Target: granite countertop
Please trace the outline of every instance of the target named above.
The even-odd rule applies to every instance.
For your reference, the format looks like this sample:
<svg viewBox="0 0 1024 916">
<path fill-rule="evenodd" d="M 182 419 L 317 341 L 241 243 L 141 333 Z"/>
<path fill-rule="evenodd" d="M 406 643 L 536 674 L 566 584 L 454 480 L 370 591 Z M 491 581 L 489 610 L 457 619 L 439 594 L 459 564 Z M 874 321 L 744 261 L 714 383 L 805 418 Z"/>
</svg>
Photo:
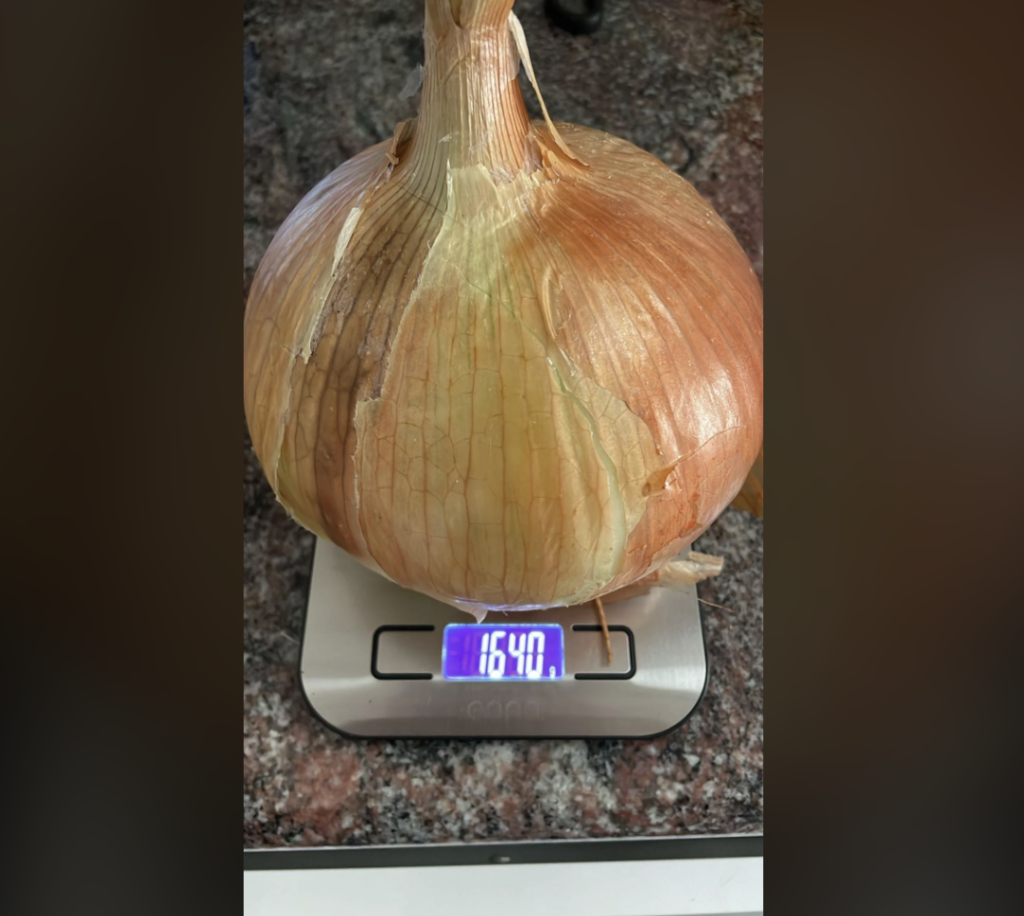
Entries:
<svg viewBox="0 0 1024 916">
<path fill-rule="evenodd" d="M 312 716 L 301 695 L 297 675 L 299 643 L 314 537 L 291 521 L 272 495 L 244 432 L 244 846 L 255 847 L 759 832 L 763 827 L 763 523 L 730 508 L 694 547 L 726 558 L 725 573 L 699 587 L 702 598 L 730 609 L 704 608 L 710 679 L 705 697 L 685 725 L 656 740 L 353 741 L 332 733 Z M 596 35 L 574 37 L 558 31 L 545 19 L 542 0 L 518 0 L 515 9 L 523 24 L 546 103 L 553 117 L 609 131 L 651 151 L 692 182 L 726 219 L 763 277 L 762 158 L 762 3 L 745 0 L 606 0 L 605 24 Z M 422 61 L 422 0 L 245 0 L 244 300 L 257 265 L 275 231 L 304 193 L 342 161 L 391 135 L 396 122 L 414 115 L 418 98 L 398 99 L 411 71 Z M 540 114 L 528 85 L 523 92 L 532 114 Z"/>
</svg>

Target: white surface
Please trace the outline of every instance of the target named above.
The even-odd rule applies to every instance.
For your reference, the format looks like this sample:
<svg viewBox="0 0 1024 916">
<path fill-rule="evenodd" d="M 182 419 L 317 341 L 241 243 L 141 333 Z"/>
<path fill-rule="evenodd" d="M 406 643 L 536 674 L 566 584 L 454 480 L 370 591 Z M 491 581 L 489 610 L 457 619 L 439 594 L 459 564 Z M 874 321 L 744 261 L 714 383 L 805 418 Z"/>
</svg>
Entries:
<svg viewBox="0 0 1024 916">
<path fill-rule="evenodd" d="M 244 916 L 363 916 L 538 916 L 721 916 L 763 912 L 763 857 L 552 864 L 437 866 L 394 868 L 244 871 Z"/>
</svg>

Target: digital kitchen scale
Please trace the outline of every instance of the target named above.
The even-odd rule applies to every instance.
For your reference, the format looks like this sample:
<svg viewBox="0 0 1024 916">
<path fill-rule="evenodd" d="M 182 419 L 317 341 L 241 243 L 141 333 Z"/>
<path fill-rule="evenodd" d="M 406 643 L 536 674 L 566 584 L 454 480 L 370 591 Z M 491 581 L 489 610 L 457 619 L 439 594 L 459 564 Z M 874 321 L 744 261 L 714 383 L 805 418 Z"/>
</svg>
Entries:
<svg viewBox="0 0 1024 916">
<path fill-rule="evenodd" d="M 300 680 L 311 709 L 326 725 L 349 736 L 373 738 L 507 737 L 620 738 L 648 737 L 673 729 L 693 711 L 703 694 L 708 672 L 696 586 L 680 591 L 656 587 L 649 594 L 604 605 L 614 654 L 610 666 L 594 604 L 533 612 L 491 613 L 481 625 L 466 613 L 395 584 L 364 567 L 331 542 L 317 538 L 301 649 Z"/>
</svg>

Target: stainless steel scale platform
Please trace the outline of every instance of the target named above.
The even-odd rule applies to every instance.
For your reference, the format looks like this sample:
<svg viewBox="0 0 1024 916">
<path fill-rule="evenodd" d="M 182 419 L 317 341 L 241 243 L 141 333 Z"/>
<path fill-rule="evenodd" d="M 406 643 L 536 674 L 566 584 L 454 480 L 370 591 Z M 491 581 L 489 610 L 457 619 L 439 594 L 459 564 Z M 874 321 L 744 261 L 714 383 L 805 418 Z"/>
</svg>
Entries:
<svg viewBox="0 0 1024 916">
<path fill-rule="evenodd" d="M 560 624 L 564 643 L 564 673 L 555 680 L 454 680 L 443 677 L 442 662 L 446 625 L 473 623 L 470 615 L 393 583 L 367 569 L 329 541 L 317 539 L 301 651 L 301 684 L 312 710 L 328 727 L 354 737 L 390 738 L 489 737 L 639 738 L 660 734 L 680 724 L 696 708 L 705 688 L 708 670 L 696 586 L 683 590 L 655 589 L 647 595 L 605 605 L 615 660 L 610 667 L 593 605 L 531 612 L 491 613 L 483 624 Z"/>
</svg>

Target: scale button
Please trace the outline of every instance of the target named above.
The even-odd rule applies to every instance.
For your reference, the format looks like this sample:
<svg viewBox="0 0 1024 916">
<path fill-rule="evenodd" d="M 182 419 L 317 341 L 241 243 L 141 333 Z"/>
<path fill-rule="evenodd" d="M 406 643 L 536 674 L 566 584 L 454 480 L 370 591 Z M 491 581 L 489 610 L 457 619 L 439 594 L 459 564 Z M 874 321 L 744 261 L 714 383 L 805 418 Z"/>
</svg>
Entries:
<svg viewBox="0 0 1024 916">
<path fill-rule="evenodd" d="M 432 669 L 436 668 L 440 657 L 439 635 L 432 624 L 419 626 L 382 626 L 374 633 L 371 667 L 372 674 L 379 679 L 404 679 L 423 680 L 433 678 Z"/>
<path fill-rule="evenodd" d="M 607 679 L 622 680 L 631 678 L 635 673 L 635 652 L 632 642 L 632 633 L 626 626 L 609 626 L 609 636 L 612 649 L 613 661 L 609 666 L 604 637 L 600 626 L 575 624 L 566 633 L 566 671 L 579 679 Z"/>
</svg>

